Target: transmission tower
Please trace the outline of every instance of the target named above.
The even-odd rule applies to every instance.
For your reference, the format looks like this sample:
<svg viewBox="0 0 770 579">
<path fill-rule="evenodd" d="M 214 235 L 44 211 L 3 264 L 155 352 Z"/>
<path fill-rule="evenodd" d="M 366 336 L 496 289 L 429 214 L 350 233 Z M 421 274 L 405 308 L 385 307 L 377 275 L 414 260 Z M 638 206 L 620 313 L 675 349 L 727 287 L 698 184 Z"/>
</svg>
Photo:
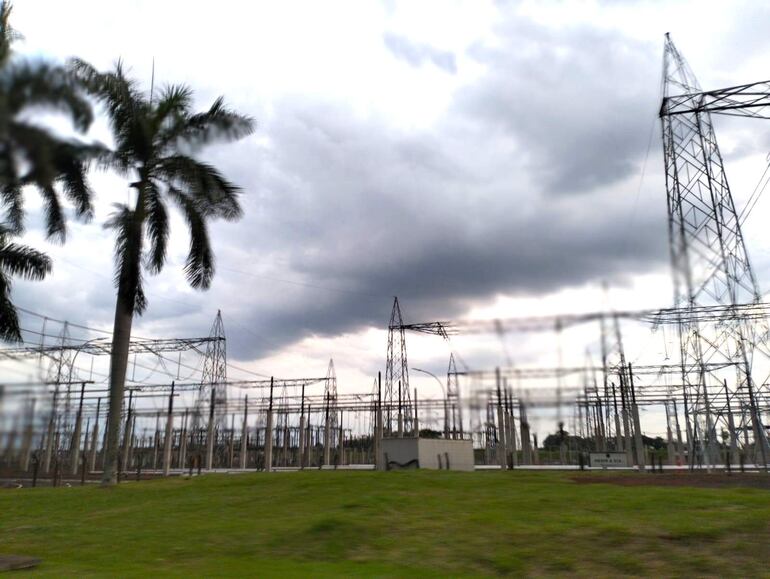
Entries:
<svg viewBox="0 0 770 579">
<path fill-rule="evenodd" d="M 447 387 L 446 391 L 447 401 L 451 414 L 451 421 L 450 427 L 453 438 L 463 438 L 463 422 L 461 398 L 457 371 L 453 352 L 450 356 L 447 374 Z"/>
<path fill-rule="evenodd" d="M 58 346 L 48 357 L 47 375 L 46 380 L 54 385 L 55 396 L 58 405 L 62 406 L 62 414 L 58 416 L 59 426 L 67 433 L 70 426 L 72 403 L 71 394 L 72 380 L 78 378 L 73 364 L 74 352 L 66 348 L 71 340 L 69 329 L 69 324 L 65 321 L 57 338 Z M 60 392 L 62 383 L 66 383 L 66 389 L 64 393 Z M 54 408 L 54 412 L 59 412 L 59 408 Z"/>
<path fill-rule="evenodd" d="M 69 331 L 69 324 L 65 321 L 57 338 L 58 345 L 48 354 L 48 360 L 46 381 L 51 383 L 58 384 L 70 381 L 76 378 L 73 366 L 73 350 L 67 348 L 71 339 Z"/>
<path fill-rule="evenodd" d="M 324 464 L 327 465 L 331 464 L 331 449 L 334 445 L 334 441 L 338 426 L 337 391 L 337 379 L 333 359 L 330 359 L 326 376 L 324 395 Z"/>
<path fill-rule="evenodd" d="M 392 436 L 409 432 L 412 427 L 412 418 L 405 333 L 401 311 L 397 297 L 395 296 L 388 331 L 388 339 L 386 364 L 384 401 L 386 406 L 384 420 L 388 435 Z"/>
<path fill-rule="evenodd" d="M 747 254 L 740 222 L 726 176 L 711 117 L 711 112 L 743 116 L 760 116 L 757 108 L 768 104 L 768 82 L 703 93 L 692 71 L 667 34 L 665 42 L 663 82 L 664 94 L 660 115 L 662 121 L 670 249 L 674 280 L 675 306 L 693 309 L 702 306 L 724 305 L 729 307 L 760 302 L 761 294 Z M 733 399 L 748 401 L 750 416 L 743 417 L 743 428 L 750 428 L 754 438 L 755 459 L 767 465 L 766 435 L 757 401 L 763 381 L 752 379 L 753 355 L 755 350 L 766 351 L 767 325 L 764 321 L 750 323 L 737 316 L 717 324 L 702 323 L 688 316 L 680 318 L 679 330 L 685 416 L 692 425 L 693 434 L 689 437 L 690 461 L 694 460 L 696 440 L 708 461 L 715 462 L 714 450 L 717 440 L 718 425 L 727 428 L 729 402 Z M 730 372 L 706 370 L 706 364 L 717 361 L 731 363 Z M 715 405 L 716 395 L 727 381 L 727 400 Z"/>
<path fill-rule="evenodd" d="M 206 351 L 203 365 L 201 385 L 199 393 L 198 404 L 201 409 L 210 403 L 212 389 L 214 390 L 215 414 L 218 423 L 224 416 L 227 400 L 227 373 L 226 340 L 224 327 L 220 310 L 219 309 L 211 329 L 210 336 L 213 340 L 207 343 Z"/>
</svg>

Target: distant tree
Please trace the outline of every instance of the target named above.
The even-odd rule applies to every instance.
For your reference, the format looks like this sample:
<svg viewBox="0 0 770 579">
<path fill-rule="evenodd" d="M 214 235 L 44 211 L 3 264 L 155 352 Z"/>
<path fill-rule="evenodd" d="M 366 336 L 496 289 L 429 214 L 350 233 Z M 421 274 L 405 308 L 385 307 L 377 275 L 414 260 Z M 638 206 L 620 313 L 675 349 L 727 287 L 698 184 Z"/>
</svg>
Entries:
<svg viewBox="0 0 770 579">
<path fill-rule="evenodd" d="M 168 202 L 177 206 L 186 220 L 190 236 L 189 251 L 184 270 L 191 287 L 207 290 L 214 274 L 214 257 L 210 243 L 207 222 L 217 218 L 234 220 L 240 217 L 239 188 L 228 180 L 213 166 L 195 158 L 191 153 L 207 143 L 239 140 L 253 131 L 253 120 L 228 109 L 219 97 L 206 112 L 192 113 L 193 92 L 187 86 L 168 86 L 160 90 L 158 96 L 142 91 L 135 81 L 126 76 L 124 68 L 119 61 L 110 72 L 102 73 L 83 61 L 74 60 L 71 68 L 91 94 L 104 105 L 114 139 L 114 149 L 102 158 L 104 164 L 130 179 L 130 187 L 134 193 L 133 203 L 116 205 L 116 210 L 107 224 L 116 234 L 115 253 L 117 294 L 111 355 L 110 396 L 103 484 L 115 484 L 120 421 L 133 316 L 142 314 L 147 304 L 143 289 L 142 268 L 156 275 L 165 265 L 169 230 Z"/>
<path fill-rule="evenodd" d="M 59 137 L 46 128 L 29 120 L 31 112 L 40 108 L 64 113 L 71 119 L 76 129 L 86 131 L 92 120 L 91 106 L 68 69 L 39 60 L 29 61 L 15 56 L 11 46 L 20 36 L 9 23 L 13 6 L 8 2 L 0 2 L 0 205 L 3 210 L 2 232 L 4 259 L 3 286 L 0 290 L 2 305 L 0 309 L 0 336 L 7 340 L 21 340 L 17 315 L 10 298 L 10 275 L 19 275 L 32 279 L 42 279 L 51 267 L 49 259 L 32 249 L 9 243 L 10 236 L 21 234 L 24 229 L 24 189 L 29 186 L 38 190 L 44 202 L 47 237 L 63 243 L 66 235 L 65 216 L 59 191 L 73 204 L 76 215 L 87 220 L 92 216 L 91 192 L 86 180 L 87 161 L 99 148 Z"/>
<path fill-rule="evenodd" d="M 591 451 L 595 445 L 592 440 L 575 435 L 571 435 L 561 427 L 558 431 L 547 436 L 543 441 L 542 448 L 549 451 L 554 451 L 559 450 L 562 444 L 566 445 L 569 448 L 584 451 Z"/>
<path fill-rule="evenodd" d="M 645 435 L 642 435 L 642 440 L 643 446 L 659 450 L 666 448 L 667 444 L 662 437 L 659 436 L 654 438 L 649 437 Z"/>
<path fill-rule="evenodd" d="M 419 438 L 430 438 L 437 439 L 443 437 L 443 432 L 441 431 L 425 428 L 427 429 L 420 429 L 419 434 Z"/>
</svg>

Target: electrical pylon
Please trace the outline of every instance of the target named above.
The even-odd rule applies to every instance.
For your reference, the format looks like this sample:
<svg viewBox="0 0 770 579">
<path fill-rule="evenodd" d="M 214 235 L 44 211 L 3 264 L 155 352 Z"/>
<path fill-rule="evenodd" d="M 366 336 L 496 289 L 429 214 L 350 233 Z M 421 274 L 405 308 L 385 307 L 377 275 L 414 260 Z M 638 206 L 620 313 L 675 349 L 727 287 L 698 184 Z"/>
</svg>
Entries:
<svg viewBox="0 0 770 579">
<path fill-rule="evenodd" d="M 227 401 L 227 371 L 226 340 L 224 327 L 220 310 L 219 309 L 211 329 L 210 338 L 216 338 L 207 344 L 203 366 L 201 384 L 198 400 L 198 404 L 201 409 L 209 405 L 211 400 L 211 391 L 214 390 L 215 418 L 219 423 L 223 417 Z"/>
<path fill-rule="evenodd" d="M 333 359 L 330 359 L 327 371 L 325 384 L 324 399 L 324 465 L 331 465 L 331 449 L 335 444 L 335 440 L 338 428 L 337 389 L 337 379 Z"/>
<path fill-rule="evenodd" d="M 711 113 L 763 118 L 759 110 L 770 102 L 767 82 L 703 93 L 689 66 L 667 34 L 665 41 L 663 83 L 664 92 L 660 115 L 662 121 L 670 249 L 674 282 L 675 306 L 689 308 L 718 305 L 732 306 L 760 302 L 761 294 L 747 254 L 740 222 L 726 176 L 722 157 L 716 139 Z M 765 381 L 752 378 L 754 351 L 767 351 L 767 322 L 748 322 L 737 315 L 718 324 L 711 324 L 683 318 L 679 322 L 680 351 L 686 419 L 692 422 L 692 433 L 689 437 L 690 465 L 695 459 L 696 445 L 711 464 L 720 460 L 715 455 L 718 427 L 727 427 L 731 399 L 748 401 L 751 415 L 744 418 L 743 427 L 753 431 L 755 460 L 767 465 L 767 443 L 757 399 Z M 707 370 L 706 365 L 712 362 L 727 362 L 729 367 L 722 370 Z"/>
<path fill-rule="evenodd" d="M 447 374 L 447 386 L 446 391 L 447 401 L 451 415 L 449 430 L 451 430 L 452 437 L 462 439 L 464 435 L 463 425 L 462 404 L 458 376 L 453 352 L 450 356 Z"/>
<path fill-rule="evenodd" d="M 385 427 L 388 436 L 405 435 L 411 431 L 413 420 L 411 408 L 407 354 L 403 321 L 398 299 L 395 296 L 388 331 L 388 340 L 385 379 L 385 385 L 384 402 L 386 406 L 384 416 Z"/>
</svg>

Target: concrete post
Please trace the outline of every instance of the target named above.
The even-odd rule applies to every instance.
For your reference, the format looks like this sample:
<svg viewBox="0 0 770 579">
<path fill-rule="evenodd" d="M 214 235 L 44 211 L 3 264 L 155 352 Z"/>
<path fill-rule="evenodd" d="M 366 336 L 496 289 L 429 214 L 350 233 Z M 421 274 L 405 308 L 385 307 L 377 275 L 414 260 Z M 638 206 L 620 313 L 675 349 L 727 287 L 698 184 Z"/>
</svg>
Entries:
<svg viewBox="0 0 770 579">
<path fill-rule="evenodd" d="M 231 427 L 229 437 L 229 445 L 228 452 L 229 450 L 228 463 L 228 468 L 232 469 L 234 466 L 234 431 L 235 433 L 234 424 L 234 419 L 235 415 L 233 413 L 231 420 Z"/>
<path fill-rule="evenodd" d="M 622 414 L 624 438 L 624 447 L 626 454 L 628 464 L 634 464 L 631 439 L 632 441 L 631 423 L 629 416 L 629 407 L 630 402 L 627 395 L 625 382 L 621 373 L 620 380 L 622 410 Z"/>
<path fill-rule="evenodd" d="M 134 415 L 131 420 L 131 434 L 128 445 L 127 450 L 127 454 L 126 467 L 124 468 L 124 472 L 129 471 L 129 466 L 133 464 L 133 458 L 136 445 L 137 447 L 138 438 L 135 434 L 136 428 L 136 416 Z"/>
<path fill-rule="evenodd" d="M 311 408 L 312 407 L 308 406 L 307 415 L 307 422 L 305 430 L 305 436 L 303 464 L 306 466 L 310 466 L 310 457 L 311 443 L 312 429 L 310 421 L 311 412 Z"/>
<path fill-rule="evenodd" d="M 157 470 L 158 466 L 158 459 L 160 440 L 160 411 L 156 415 L 156 423 L 153 438 L 153 455 L 151 467 L 153 470 Z"/>
<path fill-rule="evenodd" d="M 533 460 L 531 446 L 531 439 L 527 415 L 526 406 L 523 402 L 520 402 L 520 435 L 522 447 L 522 465 L 531 465 Z"/>
<path fill-rule="evenodd" d="M 498 439 L 497 444 L 497 460 L 501 469 L 506 469 L 507 465 L 507 450 L 505 424 L 504 419 L 502 403 L 501 384 L 501 378 L 499 367 L 495 369 L 496 375 L 497 399 L 497 435 Z"/>
<path fill-rule="evenodd" d="M 99 419 L 101 398 L 97 398 L 97 406 L 93 428 L 91 435 L 91 444 L 89 462 L 89 471 L 93 473 L 96 469 L 96 462 L 99 428 Z"/>
<path fill-rule="evenodd" d="M 377 384 L 378 388 L 377 395 L 376 409 L 373 444 L 374 448 L 374 454 L 375 470 L 384 470 L 382 451 L 383 422 L 382 405 L 381 376 L 381 372 L 378 372 L 378 380 Z"/>
<path fill-rule="evenodd" d="M 448 407 L 448 401 L 446 396 L 443 401 L 444 409 L 444 439 L 450 439 L 449 430 Z"/>
<path fill-rule="evenodd" d="M 289 439 L 290 433 L 288 423 L 285 423 L 283 429 L 283 465 L 288 467 L 289 463 L 288 455 L 289 453 Z M 285 420 L 288 421 L 288 414 L 285 414 Z"/>
<path fill-rule="evenodd" d="M 248 414 L 248 398 L 247 394 L 244 398 L 244 412 L 242 424 L 241 434 L 240 457 L 239 455 L 240 463 L 240 469 L 245 470 L 247 465 L 248 443 L 248 432 L 247 428 Z"/>
<path fill-rule="evenodd" d="M 397 426 L 397 436 L 402 439 L 403 436 L 403 411 L 402 394 L 402 390 L 401 379 L 398 382 L 398 403 Z"/>
<path fill-rule="evenodd" d="M 26 472 L 28 470 L 32 444 L 32 440 L 34 435 L 34 420 L 36 399 L 32 398 L 30 401 L 30 405 L 29 418 L 25 428 L 25 432 L 23 438 L 21 446 L 21 470 Z"/>
<path fill-rule="evenodd" d="M 511 402 L 508 389 L 506 387 L 505 396 L 505 419 L 506 433 L 507 451 L 506 455 L 509 469 L 515 467 L 517 462 L 515 436 L 513 423 L 512 402 Z"/>
<path fill-rule="evenodd" d="M 678 459 L 677 464 L 684 464 L 684 445 L 682 437 L 682 433 L 680 424 L 679 420 L 678 411 L 676 400 L 673 400 L 673 409 L 675 421 L 677 441 L 677 455 Z"/>
<path fill-rule="evenodd" d="M 301 412 L 299 426 L 298 448 L 299 456 L 299 467 L 304 469 L 305 463 L 304 459 L 305 457 L 305 382 L 302 383 L 301 398 Z"/>
<path fill-rule="evenodd" d="M 639 471 L 644 473 L 646 469 L 646 460 L 640 424 L 639 409 L 638 405 L 634 402 L 632 405 L 634 428 L 634 439 Z"/>
<path fill-rule="evenodd" d="M 186 468 L 186 458 L 188 439 L 187 427 L 188 421 L 188 410 L 185 410 L 182 420 L 182 426 L 180 434 L 180 445 L 178 461 L 178 467 L 183 470 Z"/>
<path fill-rule="evenodd" d="M 340 410 L 339 439 L 339 464 L 344 465 L 346 461 L 345 460 L 344 436 L 343 417 L 343 411 Z"/>
<path fill-rule="evenodd" d="M 330 463 L 331 430 L 330 417 L 330 396 L 327 392 L 325 404 L 325 421 L 324 428 L 323 451 L 323 465 L 327 467 Z"/>
<path fill-rule="evenodd" d="M 671 424 L 669 413 L 669 407 L 667 401 L 665 405 L 667 424 L 667 441 L 668 463 L 670 465 L 676 465 L 677 458 L 676 453 Z M 654 469 L 654 463 L 653 465 L 653 471 Z"/>
<path fill-rule="evenodd" d="M 212 470 L 213 466 L 214 439 L 215 433 L 215 421 L 216 389 L 212 384 L 211 391 L 211 396 L 209 412 L 209 418 L 207 426 L 206 453 L 206 461 L 205 466 L 206 470 Z"/>
<path fill-rule="evenodd" d="M 267 415 L 265 435 L 264 458 L 265 463 L 264 467 L 266 472 L 270 472 L 272 469 L 272 457 L 273 435 L 273 396 L 274 380 L 271 376 L 270 392 L 269 407 Z"/>
<path fill-rule="evenodd" d="M 419 434 L 420 430 L 419 430 L 418 407 L 418 397 L 417 390 L 415 387 L 414 392 L 414 433 L 415 438 L 419 438 Z"/>
<path fill-rule="evenodd" d="M 3 453 L 4 460 L 9 464 L 13 459 L 14 452 L 17 433 L 19 431 L 20 423 L 20 418 L 17 414 L 13 419 L 13 423 L 7 435 L 5 443 L 5 449 Z M 0 391 L 0 400 L 3 394 Z"/>
<path fill-rule="evenodd" d="M 738 457 L 737 433 L 736 431 L 735 424 L 728 391 L 727 388 L 727 381 L 724 379 L 724 386 L 727 404 L 728 424 L 730 443 L 730 459 L 731 463 L 736 461 Z"/>
<path fill-rule="evenodd" d="M 305 465 L 305 457 L 306 437 L 305 432 L 306 428 L 305 423 L 304 407 L 300 418 L 299 429 L 299 442 L 298 440 L 299 448 L 299 467 L 304 469 Z"/>
<path fill-rule="evenodd" d="M 129 470 L 129 456 L 133 434 L 133 425 L 132 404 L 133 390 L 129 390 L 129 401 L 128 405 L 124 431 L 124 437 L 122 459 L 122 470 L 125 472 Z"/>
<path fill-rule="evenodd" d="M 509 413 L 505 411 L 504 416 L 505 429 L 506 443 L 506 468 L 513 468 L 515 461 L 514 457 L 515 455 L 515 451 L 511 442 L 512 438 L 511 423 L 511 418 Z"/>
<path fill-rule="evenodd" d="M 82 427 L 84 394 L 85 386 L 85 381 L 81 385 L 81 390 L 78 410 L 76 416 L 75 426 L 71 441 L 70 456 L 70 462 L 71 474 L 75 475 L 78 474 L 79 468 L 80 448 Z"/>
<path fill-rule="evenodd" d="M 87 461 L 89 449 L 90 421 L 90 416 L 86 423 L 85 433 L 83 439 L 83 446 L 82 453 L 80 457 L 81 464 L 79 465 L 79 469 L 83 476 L 87 467 Z"/>
<path fill-rule="evenodd" d="M 702 382 L 704 386 L 702 390 L 704 404 L 706 412 L 706 431 L 704 444 L 705 446 L 705 458 L 709 468 L 712 466 L 719 466 L 722 460 L 719 460 L 718 453 L 716 449 L 717 441 L 716 431 L 712 415 L 710 400 L 707 387 L 705 387 L 705 372 L 701 369 Z"/>
<path fill-rule="evenodd" d="M 615 385 L 613 381 L 611 384 L 613 400 L 614 414 L 615 429 L 616 439 L 616 445 L 615 452 L 623 452 L 624 449 L 622 433 L 620 422 L 620 416 L 617 403 L 617 399 Z"/>
<path fill-rule="evenodd" d="M 54 448 L 54 438 L 57 410 L 58 385 L 57 383 L 53 395 L 51 411 L 47 430 L 43 466 L 44 473 L 49 473 Z"/>
<path fill-rule="evenodd" d="M 169 476 L 171 466 L 172 454 L 173 428 L 173 404 L 174 398 L 175 382 L 172 380 L 171 391 L 169 397 L 167 416 L 164 439 L 163 462 L 163 476 Z"/>
<path fill-rule="evenodd" d="M 644 473 L 646 469 L 646 456 L 645 454 L 640 423 L 639 408 L 636 399 L 632 366 L 629 362 L 628 366 L 630 386 L 631 390 L 631 399 L 630 401 L 632 406 L 634 429 L 634 439 L 639 471 Z"/>
</svg>

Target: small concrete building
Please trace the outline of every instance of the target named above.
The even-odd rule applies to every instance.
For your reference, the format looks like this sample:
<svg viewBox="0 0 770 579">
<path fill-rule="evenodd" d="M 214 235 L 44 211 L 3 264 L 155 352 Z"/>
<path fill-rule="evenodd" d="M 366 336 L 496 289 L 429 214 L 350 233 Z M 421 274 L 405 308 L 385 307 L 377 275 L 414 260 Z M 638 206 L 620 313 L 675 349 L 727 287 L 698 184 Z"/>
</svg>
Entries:
<svg viewBox="0 0 770 579">
<path fill-rule="evenodd" d="M 382 438 L 382 459 L 380 463 L 387 469 L 394 468 L 406 468 L 443 469 L 469 471 L 474 470 L 474 460 L 471 440 L 461 440 L 422 438 L 415 438 Z"/>
</svg>

